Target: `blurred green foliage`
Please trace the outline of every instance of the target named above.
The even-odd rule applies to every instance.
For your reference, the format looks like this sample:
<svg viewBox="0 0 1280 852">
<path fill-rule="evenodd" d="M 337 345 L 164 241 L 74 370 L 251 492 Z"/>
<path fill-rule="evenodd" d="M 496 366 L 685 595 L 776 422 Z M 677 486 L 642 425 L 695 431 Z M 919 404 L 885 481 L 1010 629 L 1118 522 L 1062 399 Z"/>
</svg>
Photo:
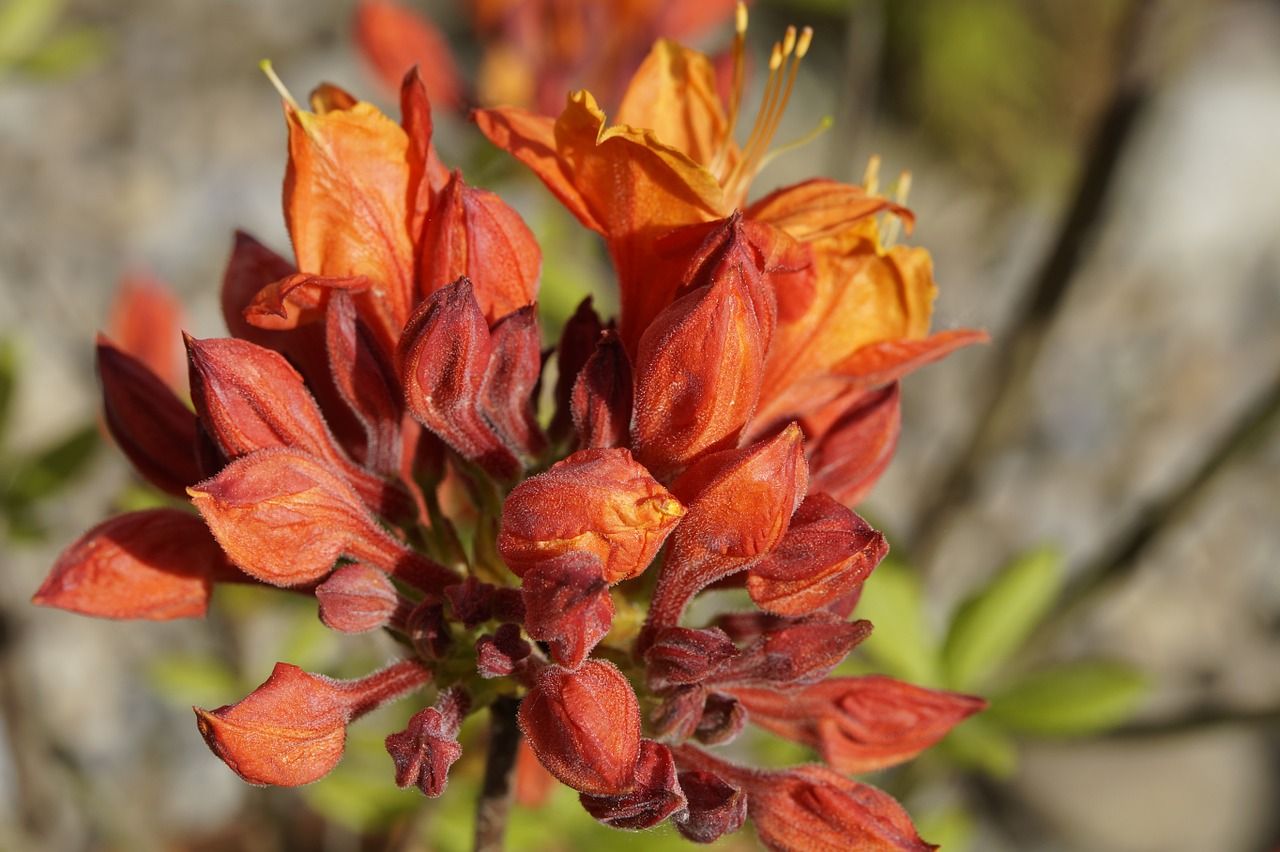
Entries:
<svg viewBox="0 0 1280 852">
<path fill-rule="evenodd" d="M 39 507 L 64 493 L 86 469 L 102 444 L 99 432 L 93 424 L 83 425 L 51 443 L 20 455 L 9 448 L 6 439 L 13 416 L 13 402 L 18 380 L 19 361 L 16 348 L 10 341 L 0 339 L 0 516 L 4 519 L 6 537 L 19 541 L 38 541 L 45 536 L 45 526 L 40 517 Z"/>
<path fill-rule="evenodd" d="M 61 26 L 66 6 L 65 0 L 0 0 L 0 75 L 16 72 L 39 77 L 58 77 L 74 73 L 100 59 L 108 51 L 109 43 L 106 34 L 96 28 L 85 26 Z"/>
</svg>

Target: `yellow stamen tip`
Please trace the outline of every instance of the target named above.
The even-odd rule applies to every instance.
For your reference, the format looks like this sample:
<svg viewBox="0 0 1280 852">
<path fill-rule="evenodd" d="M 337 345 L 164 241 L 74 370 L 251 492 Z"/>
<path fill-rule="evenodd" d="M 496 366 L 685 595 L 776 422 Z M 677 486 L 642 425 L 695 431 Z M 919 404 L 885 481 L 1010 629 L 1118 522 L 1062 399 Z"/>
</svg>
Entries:
<svg viewBox="0 0 1280 852">
<path fill-rule="evenodd" d="M 785 32 L 782 51 L 784 56 L 789 56 L 794 52 L 797 39 L 797 34 L 794 26 L 788 26 Z"/>
<path fill-rule="evenodd" d="M 910 171 L 903 171 L 900 175 L 897 184 L 895 199 L 896 203 L 902 206 L 906 205 L 912 181 L 912 176 Z"/>
<path fill-rule="evenodd" d="M 775 42 L 771 54 L 769 64 L 769 68 L 771 72 L 777 71 L 782 64 L 784 57 L 782 44 Z"/>
<path fill-rule="evenodd" d="M 260 68 L 287 104 L 293 109 L 298 112 L 302 112 L 302 109 L 274 70 L 271 61 L 267 59 L 262 59 L 259 64 Z"/>
<path fill-rule="evenodd" d="M 879 172 L 881 160 L 879 155 L 872 155 L 869 159 L 863 175 L 863 187 L 865 192 L 869 195 L 873 195 L 877 194 L 879 187 Z"/>
<path fill-rule="evenodd" d="M 811 27 L 806 26 L 800 33 L 795 50 L 795 54 L 797 59 L 803 58 L 807 53 L 813 37 L 813 31 Z"/>
<path fill-rule="evenodd" d="M 736 6 L 735 15 L 735 28 L 738 35 L 745 35 L 748 24 L 748 11 L 745 2 L 739 1 Z"/>
</svg>

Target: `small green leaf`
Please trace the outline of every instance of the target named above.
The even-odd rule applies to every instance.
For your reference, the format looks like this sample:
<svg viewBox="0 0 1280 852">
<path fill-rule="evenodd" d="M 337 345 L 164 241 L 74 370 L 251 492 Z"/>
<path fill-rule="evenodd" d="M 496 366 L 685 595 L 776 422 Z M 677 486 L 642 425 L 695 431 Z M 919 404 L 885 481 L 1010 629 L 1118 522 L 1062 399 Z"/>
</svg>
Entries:
<svg viewBox="0 0 1280 852">
<path fill-rule="evenodd" d="M 992 699 L 988 715 L 1017 731 L 1045 736 L 1077 736 L 1098 733 L 1123 723 L 1130 719 L 1147 692 L 1148 682 L 1144 674 L 1128 664 L 1109 661 L 1086 661 L 1064 665 L 1032 674 Z"/>
<path fill-rule="evenodd" d="M 959 765 L 981 771 L 1000 779 L 1011 777 L 1017 768 L 1018 756 L 1016 745 L 1008 733 L 984 713 L 967 719 L 950 732 L 937 747 Z"/>
<path fill-rule="evenodd" d="M 16 348 L 10 340 L 0 340 L 0 445 L 9 426 L 12 414 L 12 403 L 16 386 L 18 356 Z"/>
<path fill-rule="evenodd" d="M 865 584 L 855 615 L 871 621 L 874 629 L 871 636 L 859 647 L 873 659 L 884 673 L 911 682 L 929 686 L 940 685 L 939 663 L 934 643 L 924 623 L 922 592 L 918 578 L 901 564 L 886 560 L 879 565 Z"/>
<path fill-rule="evenodd" d="M 20 460 L 10 474 L 11 479 L 2 497 L 7 504 L 29 504 L 50 496 L 69 484 L 83 469 L 101 444 L 95 426 L 87 425 L 51 447 L 41 452 L 33 458 Z"/>
<path fill-rule="evenodd" d="M 959 607 L 952 620 L 942 654 L 948 685 L 953 689 L 972 690 L 978 687 L 1018 649 L 1041 620 L 1061 591 L 1064 576 L 1060 555 L 1051 549 L 1038 549 L 1025 554 L 1014 560 L 985 587 Z"/>
</svg>

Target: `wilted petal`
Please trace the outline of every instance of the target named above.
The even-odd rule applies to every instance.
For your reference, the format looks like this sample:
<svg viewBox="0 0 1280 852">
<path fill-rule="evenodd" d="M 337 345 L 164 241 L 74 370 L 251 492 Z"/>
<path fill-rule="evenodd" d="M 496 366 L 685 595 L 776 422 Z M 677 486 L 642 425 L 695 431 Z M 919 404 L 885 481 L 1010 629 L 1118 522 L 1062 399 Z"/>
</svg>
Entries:
<svg viewBox="0 0 1280 852">
<path fill-rule="evenodd" d="M 522 586 L 526 609 L 525 627 L 531 638 L 549 643 L 553 659 L 566 668 L 577 669 L 596 645 L 609 631 L 615 611 L 599 558 L 588 552 L 571 551 L 554 558 L 537 563 L 524 574 Z"/>
<path fill-rule="evenodd" d="M 541 763 L 562 782 L 582 792 L 594 795 L 614 796 L 629 792 L 636 787 L 635 771 L 641 743 L 639 703 L 625 676 L 613 664 L 590 658 L 579 669 L 572 671 L 552 665 L 543 669 L 534 688 L 522 700 L 519 712 L 520 727 Z"/>
<path fill-rule="evenodd" d="M 750 568 L 746 586 L 754 602 L 765 610 L 784 615 L 805 615 L 823 609 L 851 592 L 866 579 L 889 549 L 884 536 L 872 528 L 860 517 L 828 496 L 820 493 L 809 495 L 793 515 L 787 534 L 779 545 Z"/>
<path fill-rule="evenodd" d="M 635 790 L 619 796 L 601 796 L 581 793 L 579 797 L 584 809 L 596 819 L 609 827 L 626 830 L 642 830 L 656 826 L 673 814 L 686 806 L 685 796 L 681 790 L 670 750 L 664 745 L 646 739 L 641 742 L 638 762 L 635 768 Z"/>
<path fill-rule="evenodd" d="M 206 612 L 214 580 L 228 579 L 237 574 L 198 516 L 173 509 L 151 509 L 118 516 L 95 526 L 62 552 L 46 580 L 32 598 L 33 603 L 106 618 L 165 620 L 187 617 L 202 617 Z"/>
<path fill-rule="evenodd" d="M 340 761 L 345 743 L 346 725 L 354 719 L 429 682 L 431 673 L 415 661 L 403 661 L 357 681 L 339 681 L 307 673 L 293 665 L 278 662 L 270 678 L 239 703 L 208 711 L 194 707 L 200 730 L 211 750 L 244 780 L 257 785 L 300 786 L 325 776 Z"/>
<path fill-rule="evenodd" d="M 589 449 L 580 451 L 514 488 L 504 504 L 498 547 L 507 565 L 519 576 L 539 563 L 571 551 L 586 551 L 601 559 L 605 580 L 612 584 L 641 573 L 655 557 L 667 535 L 685 513 L 681 504 L 623 449 Z"/>
</svg>

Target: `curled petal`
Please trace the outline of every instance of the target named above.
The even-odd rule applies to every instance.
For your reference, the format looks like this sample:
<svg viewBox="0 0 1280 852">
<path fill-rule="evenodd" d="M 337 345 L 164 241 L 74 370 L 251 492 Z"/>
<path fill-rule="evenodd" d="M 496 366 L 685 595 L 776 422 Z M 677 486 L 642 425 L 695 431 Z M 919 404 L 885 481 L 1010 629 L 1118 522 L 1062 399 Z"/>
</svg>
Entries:
<svg viewBox="0 0 1280 852">
<path fill-rule="evenodd" d="M 635 789 L 620 796 L 601 796 L 581 793 L 579 797 L 584 809 L 599 821 L 613 828 L 628 830 L 641 830 L 654 827 L 676 812 L 685 808 L 687 803 L 679 782 L 670 750 L 664 745 L 646 739 L 641 742 L 639 757 L 635 770 Z"/>
<path fill-rule="evenodd" d="M 605 580 L 610 584 L 641 574 L 657 554 L 667 536 L 684 515 L 684 507 L 623 449 L 586 449 L 576 453 L 513 489 L 505 503 L 497 545 L 508 567 L 519 576 L 538 564 L 571 551 L 584 551 L 597 557 L 602 563 Z"/>
<path fill-rule="evenodd" d="M 339 681 L 307 673 L 293 665 L 278 662 L 270 678 L 239 703 L 208 711 L 194 707 L 199 727 L 210 749 L 244 780 L 257 785 L 300 786 L 325 776 L 340 761 L 345 743 L 346 724 L 359 716 L 425 685 L 430 679 L 430 672 L 414 661 L 403 661 L 357 681 Z"/>
<path fill-rule="evenodd" d="M 187 617 L 202 617 L 206 612 L 214 581 L 237 574 L 198 516 L 173 509 L 154 509 L 119 515 L 92 528 L 60 554 L 51 572 L 32 599 L 33 603 L 106 618 L 164 620 Z"/>
<path fill-rule="evenodd" d="M 542 670 L 535 686 L 522 700 L 519 712 L 520 727 L 540 762 L 560 781 L 584 793 L 602 796 L 617 796 L 632 791 L 636 785 L 635 771 L 640 751 L 640 714 L 638 701 L 625 676 L 612 664 L 596 659 L 589 659 L 574 672 L 551 664 Z"/>
<path fill-rule="evenodd" d="M 269 330 L 287 330 L 319 320 L 332 294 L 339 291 L 362 293 L 371 287 L 370 281 L 364 276 L 321 276 L 304 273 L 294 273 L 268 285 L 256 294 L 243 311 L 245 320 L 256 327 Z"/>
<path fill-rule="evenodd" d="M 805 615 L 823 609 L 853 591 L 862 583 L 889 550 L 884 536 L 873 529 L 857 515 L 825 494 L 810 494 L 796 511 L 786 535 L 777 547 L 750 568 L 746 585 L 753 601 L 767 611 L 790 616 Z"/>
</svg>

